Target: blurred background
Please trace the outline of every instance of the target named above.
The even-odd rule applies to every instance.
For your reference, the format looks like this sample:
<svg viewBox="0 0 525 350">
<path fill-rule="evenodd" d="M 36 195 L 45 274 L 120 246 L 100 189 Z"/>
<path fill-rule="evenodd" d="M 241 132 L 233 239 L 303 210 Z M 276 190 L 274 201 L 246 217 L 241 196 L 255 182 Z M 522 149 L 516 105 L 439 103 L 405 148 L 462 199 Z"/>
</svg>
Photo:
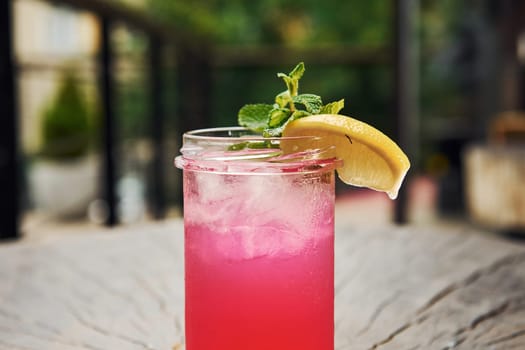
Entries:
<svg viewBox="0 0 525 350">
<path fill-rule="evenodd" d="M 301 91 L 319 94 L 327 101 L 345 98 L 344 114 L 354 116 L 382 130 L 406 148 L 412 163 L 403 194 L 397 202 L 390 202 L 384 194 L 337 185 L 337 219 L 377 225 L 394 221 L 421 224 L 458 221 L 507 232 L 524 232 L 525 222 L 525 2 L 518 0 L 293 0 L 5 0 L 0 11 L 0 93 L 0 103 L 5 124 L 0 132 L 0 166 L 2 193 L 0 236 L 6 238 L 18 236 L 35 237 L 50 232 L 103 225 L 131 225 L 151 220 L 181 216 L 180 171 L 172 166 L 184 131 L 196 128 L 235 125 L 239 108 L 246 103 L 269 102 L 283 87 L 275 73 L 290 71 L 298 61 L 305 61 L 307 72 L 301 81 Z"/>
</svg>

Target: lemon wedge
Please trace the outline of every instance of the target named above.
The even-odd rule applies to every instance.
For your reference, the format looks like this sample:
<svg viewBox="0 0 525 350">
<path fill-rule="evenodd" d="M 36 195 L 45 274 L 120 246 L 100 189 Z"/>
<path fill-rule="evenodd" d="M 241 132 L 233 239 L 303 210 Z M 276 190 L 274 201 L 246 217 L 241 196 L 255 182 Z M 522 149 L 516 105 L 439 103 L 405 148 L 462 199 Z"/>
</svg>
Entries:
<svg viewBox="0 0 525 350">
<path fill-rule="evenodd" d="M 376 190 L 386 192 L 390 198 L 395 199 L 404 178 L 410 166 L 408 158 L 398 145 L 387 136 L 375 128 L 361 121 L 343 115 L 323 114 L 304 117 L 288 123 L 283 132 L 282 137 L 301 136 L 315 136 L 319 138 L 290 142 L 285 144 L 284 152 L 294 152 L 317 148 L 335 147 L 335 156 L 343 161 L 342 165 L 337 170 L 339 178 L 345 183 L 361 187 L 366 187 Z"/>
</svg>

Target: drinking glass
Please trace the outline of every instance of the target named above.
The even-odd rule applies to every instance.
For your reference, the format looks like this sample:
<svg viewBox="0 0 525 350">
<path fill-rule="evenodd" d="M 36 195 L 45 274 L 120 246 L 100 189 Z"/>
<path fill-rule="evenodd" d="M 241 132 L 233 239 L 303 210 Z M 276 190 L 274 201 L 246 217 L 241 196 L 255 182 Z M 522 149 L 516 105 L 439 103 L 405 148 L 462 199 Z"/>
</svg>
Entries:
<svg viewBox="0 0 525 350">
<path fill-rule="evenodd" d="M 273 138 L 262 138 L 243 128 L 217 128 L 192 131 L 184 134 L 181 155 L 174 160 L 177 167 L 183 169 L 185 248 L 185 318 L 186 350 L 334 350 L 334 171 L 339 161 L 334 158 L 332 150 L 315 148 L 315 137 Z M 300 149 L 301 143 L 311 145 L 306 149 Z"/>
</svg>

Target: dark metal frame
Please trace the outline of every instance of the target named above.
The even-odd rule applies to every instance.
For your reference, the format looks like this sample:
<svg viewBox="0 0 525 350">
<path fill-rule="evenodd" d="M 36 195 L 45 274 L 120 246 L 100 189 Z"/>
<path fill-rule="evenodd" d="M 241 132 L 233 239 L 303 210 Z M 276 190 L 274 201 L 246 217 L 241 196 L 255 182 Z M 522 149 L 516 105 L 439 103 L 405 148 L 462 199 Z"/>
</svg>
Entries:
<svg viewBox="0 0 525 350">
<path fill-rule="evenodd" d="M 19 180 L 18 143 L 17 110 L 16 93 L 15 88 L 12 34 L 12 5 L 11 1 L 0 1 L 0 54 L 0 74 L 0 115 L 1 119 L 0 136 L 0 193 L 2 193 L 0 200 L 0 239 L 12 239 L 18 237 L 19 217 Z"/>
<path fill-rule="evenodd" d="M 414 98 L 414 78 L 412 75 L 414 62 L 412 48 L 414 12 L 416 1 L 410 0 L 394 0 L 394 48 L 393 52 L 394 84 L 393 96 L 394 110 L 394 134 L 397 142 L 402 149 L 406 150 L 413 168 L 417 160 L 414 158 L 415 147 L 413 135 L 415 123 L 415 116 L 413 109 L 415 103 Z M 407 195 L 408 181 L 411 176 L 409 172 L 405 181 L 405 185 L 401 187 L 395 206 L 394 222 L 402 224 L 407 222 L 407 204 L 408 200 Z"/>
<path fill-rule="evenodd" d="M 163 118 L 165 114 L 163 99 L 162 77 L 159 67 L 162 67 L 162 41 L 156 36 L 152 36 L 150 42 L 150 58 L 149 63 L 151 75 L 150 78 L 150 86 L 152 108 L 151 125 L 151 132 L 153 140 L 154 148 L 153 170 L 151 178 L 152 190 L 152 196 L 151 200 L 153 217 L 159 220 L 165 216 L 166 206 L 164 183 L 164 170 L 163 165 L 165 162 L 164 131 L 165 124 Z"/>
<path fill-rule="evenodd" d="M 117 211 L 116 213 L 117 201 L 115 183 L 117 178 L 116 173 L 117 166 L 116 162 L 117 156 L 115 143 L 116 139 L 114 105 L 113 106 L 114 96 L 114 82 L 112 72 L 114 64 L 112 48 L 110 44 L 111 38 L 110 38 L 112 22 L 106 17 L 101 17 L 101 33 L 100 72 L 101 95 L 104 120 L 103 127 L 103 162 L 104 196 L 107 206 L 107 214 L 106 225 L 112 226 L 117 224 Z"/>
</svg>

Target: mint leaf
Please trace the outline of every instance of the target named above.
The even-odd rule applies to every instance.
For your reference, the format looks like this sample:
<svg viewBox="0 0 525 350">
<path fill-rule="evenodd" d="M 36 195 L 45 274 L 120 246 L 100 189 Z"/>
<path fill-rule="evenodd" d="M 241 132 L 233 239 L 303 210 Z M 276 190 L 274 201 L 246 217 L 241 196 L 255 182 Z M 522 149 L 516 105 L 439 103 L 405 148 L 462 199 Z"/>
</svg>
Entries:
<svg viewBox="0 0 525 350">
<path fill-rule="evenodd" d="M 279 108 L 271 111 L 270 114 L 268 123 L 268 127 L 270 127 L 270 128 L 279 126 L 283 124 L 283 122 L 289 118 L 291 114 L 290 110 L 286 108 Z"/>
<path fill-rule="evenodd" d="M 304 62 L 300 62 L 289 74 L 290 77 L 298 81 L 302 76 L 304 74 L 305 70 Z"/>
<path fill-rule="evenodd" d="M 248 141 L 235 144 L 229 146 L 228 149 L 230 151 L 237 151 L 242 150 L 247 148 L 252 149 L 262 149 L 275 148 L 279 148 L 279 144 L 277 143 L 272 142 L 268 140 L 269 141 Z"/>
<path fill-rule="evenodd" d="M 288 123 L 292 121 L 309 115 L 318 114 L 338 114 L 340 110 L 344 107 L 344 99 L 324 105 L 323 105 L 321 97 L 313 94 L 298 94 L 299 82 L 305 71 L 304 63 L 300 61 L 289 74 L 282 73 L 278 73 L 277 77 L 282 78 L 288 89 L 280 93 L 276 96 L 273 105 L 267 104 L 253 104 L 244 106 L 239 112 L 238 117 L 239 124 L 248 128 L 256 132 L 262 133 L 264 137 L 276 137 L 281 136 L 282 132 Z M 250 142 L 230 146 L 232 150 L 238 149 L 262 147 L 272 147 L 272 145 L 260 144 L 254 144 Z"/>
<path fill-rule="evenodd" d="M 240 126 L 243 126 L 257 132 L 261 132 L 268 127 L 269 113 L 275 108 L 269 104 L 249 104 L 241 108 L 238 114 L 238 122 Z"/>
<path fill-rule="evenodd" d="M 279 107 L 283 108 L 288 105 L 288 104 L 293 102 L 289 92 L 290 91 L 286 90 L 276 96 L 275 101 L 277 103 Z"/>
<path fill-rule="evenodd" d="M 290 96 L 296 96 L 298 93 L 298 84 L 299 80 L 305 72 L 305 67 L 303 62 L 300 62 L 288 75 L 284 73 L 278 73 L 276 77 L 282 78 L 285 82 Z"/>
<path fill-rule="evenodd" d="M 263 137 L 280 137 L 282 134 L 285 125 L 282 126 L 274 128 L 268 128 L 263 131 Z"/>
<path fill-rule="evenodd" d="M 344 99 L 341 99 L 341 100 L 334 102 L 329 103 L 324 106 L 320 109 L 319 114 L 337 114 L 341 111 L 340 110 L 344 108 Z"/>
<path fill-rule="evenodd" d="M 294 120 L 311 115 L 313 115 L 312 114 L 306 111 L 298 110 L 296 110 L 291 116 L 288 121 L 288 122 Z"/>
<path fill-rule="evenodd" d="M 284 121 L 280 126 L 267 128 L 263 132 L 263 136 L 266 137 L 279 137 L 281 136 L 284 129 L 287 125 L 289 123 L 294 120 L 307 116 L 311 115 L 309 112 L 300 110 L 296 110 L 286 119 Z"/>
<path fill-rule="evenodd" d="M 297 94 L 298 86 L 298 81 L 293 79 L 287 75 L 283 73 L 278 73 L 277 76 L 283 79 L 287 87 L 287 90 L 291 96 L 294 96 L 294 94 Z"/>
<path fill-rule="evenodd" d="M 293 97 L 293 102 L 295 103 L 304 105 L 307 111 L 312 114 L 318 114 L 323 104 L 322 103 L 321 97 L 316 95 L 310 94 L 301 94 Z"/>
<path fill-rule="evenodd" d="M 237 151 L 242 150 L 246 148 L 248 144 L 248 142 L 240 142 L 242 143 L 237 143 L 229 146 L 228 149 L 228 151 Z"/>
</svg>

